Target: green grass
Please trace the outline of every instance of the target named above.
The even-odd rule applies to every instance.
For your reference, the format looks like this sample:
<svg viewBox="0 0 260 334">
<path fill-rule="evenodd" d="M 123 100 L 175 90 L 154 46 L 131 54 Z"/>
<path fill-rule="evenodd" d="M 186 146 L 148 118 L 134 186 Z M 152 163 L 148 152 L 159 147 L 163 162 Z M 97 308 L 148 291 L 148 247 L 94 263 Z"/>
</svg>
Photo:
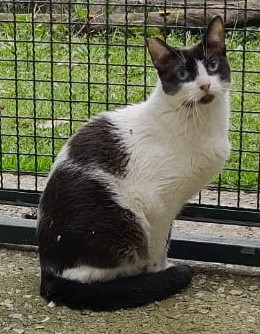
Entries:
<svg viewBox="0 0 260 334">
<path fill-rule="evenodd" d="M 66 139 L 79 128 L 89 115 L 94 115 L 107 108 L 113 110 L 117 105 L 142 101 L 156 82 L 155 69 L 147 68 L 146 80 L 144 68 L 137 66 L 145 64 L 146 54 L 141 47 L 144 43 L 142 30 L 132 32 L 127 39 L 129 46 L 126 55 L 124 46 L 125 36 L 117 31 L 109 36 L 110 47 L 95 44 L 106 42 L 106 36 L 102 35 L 90 37 L 88 45 L 86 36 L 72 36 L 71 41 L 78 44 L 69 44 L 66 29 L 61 25 L 53 25 L 53 41 L 62 43 L 50 45 L 50 28 L 45 24 L 37 24 L 33 33 L 29 23 L 17 23 L 16 38 L 18 42 L 15 47 L 13 42 L 14 34 L 13 26 L 7 23 L 0 25 L 0 38 L 5 41 L 0 43 L 0 69 L 2 96 L 1 127 L 2 139 L 2 170 L 7 171 L 37 172 L 48 173 L 53 160 L 51 155 L 57 154 Z M 237 72 L 243 70 L 243 37 L 238 33 L 234 33 L 228 37 L 228 47 L 239 52 L 229 52 L 233 75 L 233 89 L 232 98 L 231 138 L 234 151 L 226 165 L 227 169 L 222 174 L 222 185 L 238 187 L 238 167 L 246 171 L 240 171 L 241 187 L 256 188 L 258 183 L 259 155 L 259 134 L 232 132 L 240 129 L 260 132 L 260 95 L 245 93 L 243 102 L 241 92 L 243 81 L 241 73 Z M 246 91 L 260 92 L 260 77 L 259 73 L 245 73 L 244 87 Z M 247 52 L 244 62 L 246 71 L 254 71 L 260 68 L 260 53 Z M 45 119 L 53 118 L 75 121 L 52 128 L 43 129 L 38 126 Z M 246 50 L 259 50 L 260 40 L 260 32 L 252 33 L 247 36 Z M 171 45 L 183 45 L 183 33 L 168 38 Z M 70 61 L 70 54 L 72 61 L 80 63 L 70 66 L 61 63 Z M 239 162 L 239 152 L 241 148 L 252 153 L 243 153 Z M 158 34 L 157 29 L 151 29 L 147 32 L 152 35 Z M 125 78 L 126 70 L 124 66 L 127 57 L 128 65 L 127 70 L 127 79 Z M 188 43 L 192 43 L 195 38 L 187 35 Z M 106 59 L 108 55 L 109 71 L 106 71 Z M 127 92 L 122 84 L 129 84 Z M 35 59 L 40 62 L 33 64 L 30 60 Z M 147 89 L 137 86 L 147 84 Z M 17 58 L 17 79 L 15 72 Z M 105 104 L 108 95 L 109 105 Z M 32 44 L 33 34 L 36 41 Z M 113 46 L 113 44 L 122 44 L 122 46 Z M 15 101 L 16 94 L 20 100 Z M 31 80 L 37 78 L 35 84 Z M 146 61 L 151 64 L 148 56 Z M 4 61 L 11 58 L 12 62 Z M 41 100 L 33 101 L 34 97 Z M 37 159 L 33 156 L 37 152 Z M 58 63 L 51 64 L 52 60 Z M 92 84 L 87 84 L 88 79 Z M 54 83 L 50 83 L 53 77 Z M 109 87 L 105 87 L 108 81 Z M 242 114 L 242 108 L 246 113 Z M 91 65 L 87 64 L 90 59 Z M 37 136 L 36 141 L 33 136 Z M 50 138 L 54 135 L 55 139 Z"/>
</svg>

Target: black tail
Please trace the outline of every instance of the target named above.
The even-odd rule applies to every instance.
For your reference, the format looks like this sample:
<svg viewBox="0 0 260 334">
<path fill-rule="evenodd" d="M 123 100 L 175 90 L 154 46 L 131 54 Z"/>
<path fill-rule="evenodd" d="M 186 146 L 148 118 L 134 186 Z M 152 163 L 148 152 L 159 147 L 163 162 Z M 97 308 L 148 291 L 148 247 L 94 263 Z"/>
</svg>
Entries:
<svg viewBox="0 0 260 334">
<path fill-rule="evenodd" d="M 89 309 L 95 311 L 110 311 L 125 308 L 132 308 L 144 305 L 155 301 L 159 301 L 177 293 L 188 285 L 192 278 L 192 269 L 186 266 L 171 267 L 161 272 L 144 274 L 132 277 L 122 278 L 107 282 L 83 283 L 55 277 L 50 275 L 42 275 L 41 290 L 41 295 L 48 301 L 52 301 L 59 305 L 62 304 L 74 309 Z"/>
</svg>

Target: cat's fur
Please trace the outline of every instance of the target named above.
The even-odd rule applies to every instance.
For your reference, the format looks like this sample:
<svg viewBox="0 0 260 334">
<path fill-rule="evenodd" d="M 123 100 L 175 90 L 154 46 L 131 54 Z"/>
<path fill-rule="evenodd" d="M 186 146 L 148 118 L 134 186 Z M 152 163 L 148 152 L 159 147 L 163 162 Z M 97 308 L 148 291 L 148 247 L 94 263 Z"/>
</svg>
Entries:
<svg viewBox="0 0 260 334">
<path fill-rule="evenodd" d="M 171 224 L 185 202 L 195 194 L 215 175 L 220 171 L 229 154 L 230 147 L 228 138 L 230 69 L 226 58 L 223 21 L 219 16 L 211 21 L 201 43 L 193 47 L 172 48 L 157 38 L 148 39 L 147 45 L 160 79 L 154 91 L 146 102 L 126 107 L 114 112 L 105 112 L 82 127 L 66 144 L 57 158 L 40 201 L 39 211 L 38 234 L 41 270 L 41 295 L 49 301 L 65 304 L 74 308 L 88 308 L 96 310 L 110 310 L 137 306 L 168 297 L 186 286 L 192 279 L 191 269 L 184 266 L 172 266 L 167 263 L 167 241 Z"/>
</svg>

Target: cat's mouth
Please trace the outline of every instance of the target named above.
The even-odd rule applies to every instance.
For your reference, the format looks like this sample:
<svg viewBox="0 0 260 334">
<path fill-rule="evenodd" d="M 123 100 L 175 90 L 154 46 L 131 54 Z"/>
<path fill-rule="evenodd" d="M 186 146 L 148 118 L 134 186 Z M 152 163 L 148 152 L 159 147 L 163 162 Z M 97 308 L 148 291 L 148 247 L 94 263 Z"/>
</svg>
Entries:
<svg viewBox="0 0 260 334">
<path fill-rule="evenodd" d="M 213 101 L 213 100 L 215 96 L 211 94 L 206 94 L 206 95 L 202 97 L 199 101 L 199 103 L 206 104 L 207 104 Z"/>
<path fill-rule="evenodd" d="M 207 94 L 205 95 L 199 100 L 196 102 L 203 104 L 208 104 L 214 100 L 215 96 L 212 94 Z M 190 108 L 195 107 L 193 106 L 197 103 L 193 100 L 191 101 L 187 101 L 183 103 L 183 105 Z"/>
</svg>

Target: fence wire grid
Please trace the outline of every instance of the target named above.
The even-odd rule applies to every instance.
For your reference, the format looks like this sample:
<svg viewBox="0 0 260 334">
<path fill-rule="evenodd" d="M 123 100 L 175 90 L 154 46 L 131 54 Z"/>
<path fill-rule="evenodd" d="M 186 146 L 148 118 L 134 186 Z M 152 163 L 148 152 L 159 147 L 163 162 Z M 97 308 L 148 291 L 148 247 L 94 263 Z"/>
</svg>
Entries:
<svg viewBox="0 0 260 334">
<path fill-rule="evenodd" d="M 42 190 L 46 180 L 46 176 L 57 154 L 66 140 L 91 116 L 105 110 L 112 110 L 123 105 L 144 100 L 152 90 L 156 82 L 156 72 L 152 66 L 145 45 L 146 37 L 157 36 L 165 39 L 172 45 L 178 46 L 197 42 L 201 37 L 201 33 L 211 17 L 220 14 L 226 22 L 227 40 L 227 48 L 232 70 L 231 116 L 230 137 L 232 144 L 232 154 L 222 173 L 198 195 L 194 202 L 203 205 L 248 209 L 258 212 L 260 205 L 260 18 L 260 10 L 256 0 L 235 1 L 208 0 L 140 1 L 133 0 L 115 1 L 14 1 L 3 1 L 0 5 L 0 83 L 1 94 L 0 115 L 0 201 L 11 203 L 30 203 L 30 194 L 38 194 Z"/>
</svg>

